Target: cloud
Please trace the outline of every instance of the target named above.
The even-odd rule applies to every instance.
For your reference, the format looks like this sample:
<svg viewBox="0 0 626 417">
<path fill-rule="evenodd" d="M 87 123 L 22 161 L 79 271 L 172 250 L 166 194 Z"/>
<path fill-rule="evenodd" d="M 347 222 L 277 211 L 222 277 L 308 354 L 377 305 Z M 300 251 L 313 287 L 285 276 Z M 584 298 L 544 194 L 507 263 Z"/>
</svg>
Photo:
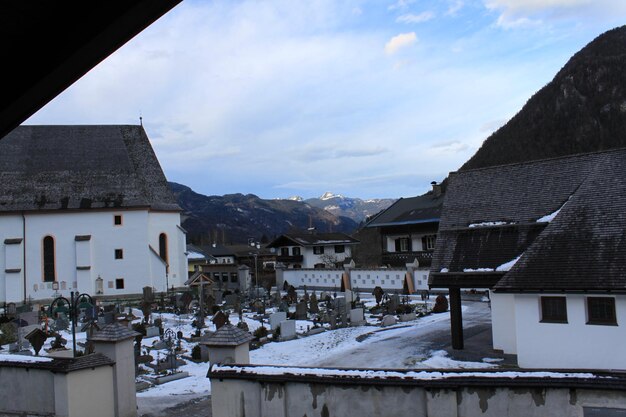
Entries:
<svg viewBox="0 0 626 417">
<path fill-rule="evenodd" d="M 396 20 L 396 22 L 403 23 L 420 23 L 428 21 L 434 18 L 435 14 L 430 11 L 425 11 L 418 14 L 406 14 L 399 16 Z"/>
<path fill-rule="evenodd" d="M 361 148 L 363 147 L 353 148 L 337 148 L 336 145 L 331 145 L 327 146 L 310 146 L 301 150 L 299 155 L 300 159 L 309 162 L 333 159 L 350 158 L 357 158 L 375 156 L 377 156 L 390 151 L 389 150 L 380 146 Z"/>
<path fill-rule="evenodd" d="M 391 38 L 385 45 L 384 50 L 388 55 L 392 55 L 396 53 L 401 49 L 411 46 L 417 42 L 417 38 L 415 32 L 410 32 L 397 35 Z"/>
<path fill-rule="evenodd" d="M 611 0 L 484 0 L 485 6 L 488 10 L 500 13 L 496 21 L 496 26 L 508 29 L 535 27 L 550 21 L 565 19 L 587 20 L 612 18 L 626 11 L 626 2 Z"/>
<path fill-rule="evenodd" d="M 445 14 L 448 16 L 456 16 L 456 14 L 464 7 L 464 3 L 462 0 L 458 0 L 449 6 Z"/>
<path fill-rule="evenodd" d="M 457 140 L 453 140 L 451 141 L 447 141 L 433 144 L 430 148 L 434 153 L 442 154 L 457 153 L 462 152 L 467 150 L 469 146 L 467 144 Z"/>
<path fill-rule="evenodd" d="M 415 2 L 415 0 L 397 0 L 396 2 L 388 6 L 388 10 L 395 10 L 404 9 L 408 7 L 411 4 Z"/>
</svg>

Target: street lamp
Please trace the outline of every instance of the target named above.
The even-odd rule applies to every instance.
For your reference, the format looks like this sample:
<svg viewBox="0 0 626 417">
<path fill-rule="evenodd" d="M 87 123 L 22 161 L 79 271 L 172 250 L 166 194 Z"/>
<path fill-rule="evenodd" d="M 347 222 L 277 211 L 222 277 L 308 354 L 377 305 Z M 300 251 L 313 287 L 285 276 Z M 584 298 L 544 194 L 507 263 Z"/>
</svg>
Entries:
<svg viewBox="0 0 626 417">
<path fill-rule="evenodd" d="M 71 320 L 72 326 L 73 352 L 73 357 L 76 357 L 76 325 L 79 310 L 84 309 L 91 309 L 91 318 L 92 320 L 97 318 L 97 312 L 92 297 L 85 293 L 81 294 L 73 291 L 70 294 L 70 300 L 62 296 L 55 298 L 50 305 L 49 310 L 50 316 L 54 318 L 58 313 L 68 313 Z"/>
<path fill-rule="evenodd" d="M 255 299 L 259 298 L 258 297 L 258 257 L 259 251 L 261 247 L 259 242 L 255 242 L 251 239 L 249 239 L 249 242 L 250 246 L 255 248 L 257 250 L 253 254 L 255 261 Z"/>
</svg>

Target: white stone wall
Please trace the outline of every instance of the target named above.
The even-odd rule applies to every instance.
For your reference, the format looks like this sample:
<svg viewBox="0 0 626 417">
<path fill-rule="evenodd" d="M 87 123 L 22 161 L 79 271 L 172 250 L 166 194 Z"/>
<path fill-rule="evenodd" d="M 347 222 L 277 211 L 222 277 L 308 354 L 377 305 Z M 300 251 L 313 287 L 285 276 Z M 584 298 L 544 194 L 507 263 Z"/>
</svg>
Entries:
<svg viewBox="0 0 626 417">
<path fill-rule="evenodd" d="M 154 266 L 154 254 L 150 249 L 159 250 L 159 233 L 166 233 L 168 237 L 169 280 L 171 285 L 180 286 L 186 279 L 185 236 L 180 226 L 180 213 L 160 212 L 150 212 L 146 210 L 104 210 L 98 211 L 43 213 L 27 213 L 22 221 L 22 215 L 0 215 L 0 244 L 2 248 L 0 259 L 0 302 L 19 302 L 24 300 L 24 282 L 26 287 L 26 296 L 35 300 L 51 298 L 55 295 L 51 282 L 43 282 L 43 238 L 50 235 L 54 240 L 56 280 L 59 284 L 59 293 L 68 297 L 71 291 L 76 291 L 96 294 L 96 278 L 102 277 L 104 295 L 141 294 L 143 286 L 151 286 L 160 291 L 165 289 L 165 266 Z M 4 240 L 22 238 L 22 243 L 9 245 Z M 122 225 L 114 225 L 114 215 L 122 215 Z M 123 259 L 115 259 L 115 249 L 122 249 Z M 91 235 L 90 239 L 76 241 L 75 236 Z M 116 279 L 123 279 L 123 288 L 116 288 Z M 20 265 L 20 272 L 10 272 L 16 265 Z M 25 250 L 26 263 L 22 258 Z"/>
<path fill-rule="evenodd" d="M 405 269 L 395 269 L 381 268 L 379 269 L 357 269 L 349 270 L 352 289 L 368 290 L 379 286 L 389 292 L 402 291 L 407 270 Z M 342 269 L 285 269 L 283 272 L 283 279 L 296 288 L 302 288 L 306 285 L 309 288 L 332 289 L 341 287 L 341 280 L 344 270 Z M 424 269 L 419 269 L 412 272 L 411 275 L 416 291 L 428 289 L 428 270 Z"/>
<path fill-rule="evenodd" d="M 626 295 L 614 295 L 617 320 L 617 325 L 587 325 L 586 294 L 567 294 L 567 323 L 541 323 L 540 297 L 536 294 L 514 294 L 514 321 L 508 308 L 510 300 L 492 297 L 492 316 L 498 324 L 494 329 L 494 343 L 502 343 L 507 339 L 509 344 L 513 339 L 506 326 L 515 327 L 515 342 L 519 366 L 525 368 L 587 369 L 585 368 L 626 370 L 626 356 L 623 352 L 623 347 L 626 343 L 626 333 L 623 328 L 626 324 Z M 503 316 L 508 318 L 500 323 L 498 319 Z M 545 296 L 564 294 L 541 294 Z"/>
<path fill-rule="evenodd" d="M 515 321 L 515 296 L 512 294 L 499 294 L 490 292 L 491 307 L 492 313 L 492 325 L 493 347 L 502 351 L 507 354 L 517 354 L 516 332 L 516 328 L 513 324 Z"/>
</svg>

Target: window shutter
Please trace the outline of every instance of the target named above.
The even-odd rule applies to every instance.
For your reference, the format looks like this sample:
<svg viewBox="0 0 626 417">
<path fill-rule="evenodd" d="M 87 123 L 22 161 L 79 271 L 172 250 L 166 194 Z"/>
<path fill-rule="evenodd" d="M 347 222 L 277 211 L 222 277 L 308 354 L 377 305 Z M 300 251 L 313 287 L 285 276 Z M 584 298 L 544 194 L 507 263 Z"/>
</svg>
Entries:
<svg viewBox="0 0 626 417">
<path fill-rule="evenodd" d="M 397 239 L 395 239 L 395 250 L 396 252 L 400 252 L 401 250 L 401 239 L 399 238 Z"/>
<path fill-rule="evenodd" d="M 427 238 L 428 237 L 424 236 L 422 238 L 422 249 L 423 251 L 427 250 L 428 247 L 427 242 Z"/>
</svg>

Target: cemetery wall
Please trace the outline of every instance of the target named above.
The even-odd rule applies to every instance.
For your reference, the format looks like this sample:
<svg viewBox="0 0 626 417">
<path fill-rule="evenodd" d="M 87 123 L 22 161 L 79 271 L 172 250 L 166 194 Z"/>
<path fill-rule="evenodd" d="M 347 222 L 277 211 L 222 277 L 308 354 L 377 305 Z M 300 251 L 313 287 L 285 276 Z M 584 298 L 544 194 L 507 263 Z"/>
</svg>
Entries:
<svg viewBox="0 0 626 417">
<path fill-rule="evenodd" d="M 534 417 L 599 415 L 616 416 L 626 412 L 626 397 L 622 380 L 615 384 L 594 380 L 579 380 L 560 377 L 536 376 L 494 378 L 487 373 L 481 377 L 478 373 L 455 371 L 457 375 L 451 379 L 439 378 L 440 372 L 421 372 L 423 379 L 414 380 L 402 378 L 402 371 L 392 372 L 387 378 L 373 379 L 356 375 L 345 377 L 346 370 L 329 369 L 285 368 L 265 366 L 251 367 L 212 367 L 209 374 L 212 386 L 212 417 L 245 417 L 341 416 L 375 417 L 379 416 L 444 417 Z M 312 373 L 307 375 L 298 374 L 299 371 Z"/>
<path fill-rule="evenodd" d="M 347 271 L 350 275 L 350 280 L 353 290 L 357 289 L 367 291 L 371 291 L 377 286 L 388 292 L 402 292 L 403 289 L 405 274 L 410 273 L 413 280 L 415 291 L 428 290 L 428 279 L 429 271 L 425 269 L 408 270 L 404 269 L 374 268 L 376 269 L 350 269 Z M 284 269 L 276 272 L 282 275 L 282 282 L 286 281 L 291 285 L 297 288 L 302 288 L 306 285 L 309 289 L 331 290 L 340 288 L 342 276 L 345 271 L 344 269 Z"/>
</svg>

